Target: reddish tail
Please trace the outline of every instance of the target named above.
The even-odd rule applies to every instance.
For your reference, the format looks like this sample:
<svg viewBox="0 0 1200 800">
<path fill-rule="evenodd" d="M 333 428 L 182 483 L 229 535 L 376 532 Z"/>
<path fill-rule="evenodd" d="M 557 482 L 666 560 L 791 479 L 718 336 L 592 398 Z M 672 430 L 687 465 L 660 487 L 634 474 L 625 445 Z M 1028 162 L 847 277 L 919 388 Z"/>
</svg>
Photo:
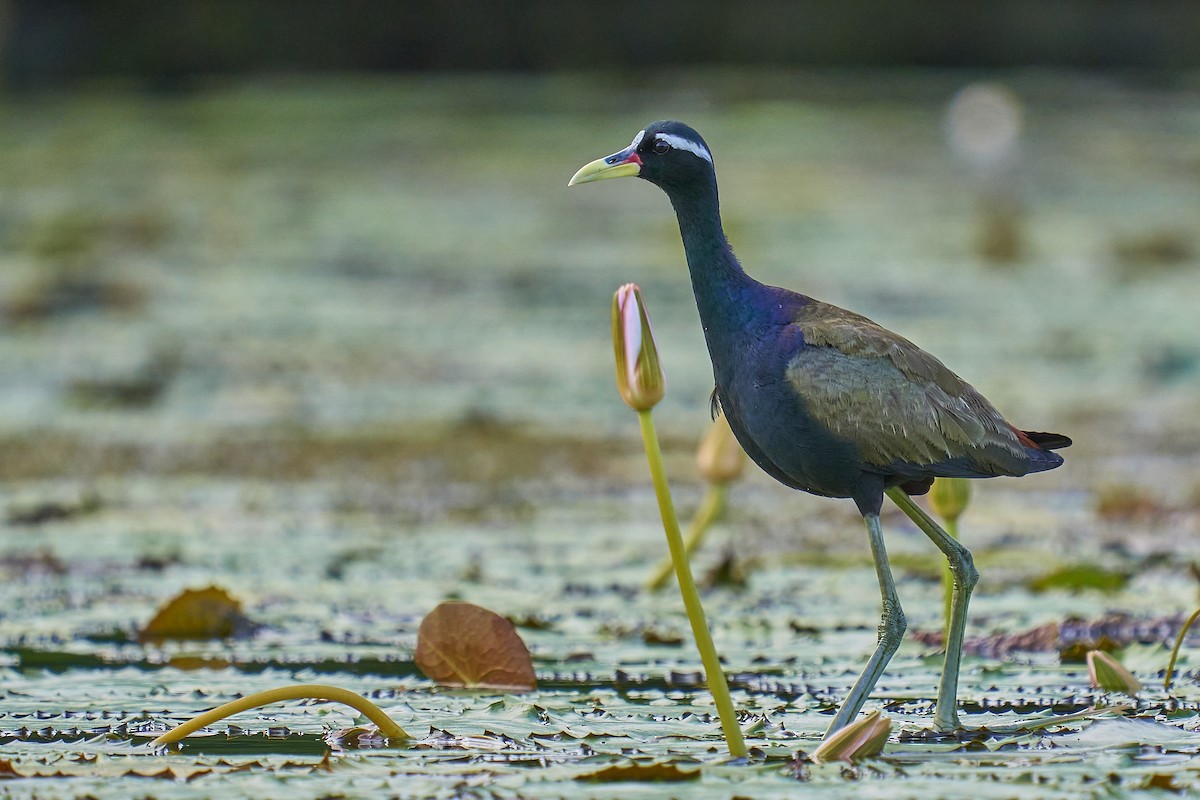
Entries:
<svg viewBox="0 0 1200 800">
<path fill-rule="evenodd" d="M 1023 431 L 1015 429 L 1020 442 L 1027 447 L 1034 447 L 1045 450 L 1052 450 L 1064 448 L 1071 446 L 1072 441 L 1069 437 L 1056 433 L 1029 431 Z"/>
</svg>

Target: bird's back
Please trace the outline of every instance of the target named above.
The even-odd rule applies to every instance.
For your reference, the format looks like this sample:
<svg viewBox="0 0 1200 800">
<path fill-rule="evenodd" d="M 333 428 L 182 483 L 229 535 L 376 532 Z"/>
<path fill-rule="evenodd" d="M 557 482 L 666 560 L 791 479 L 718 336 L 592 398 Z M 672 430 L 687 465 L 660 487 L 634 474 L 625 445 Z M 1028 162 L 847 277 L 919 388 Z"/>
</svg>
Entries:
<svg viewBox="0 0 1200 800">
<path fill-rule="evenodd" d="M 730 423 L 751 456 L 769 473 L 787 484 L 819 494 L 852 497 L 864 474 L 882 475 L 885 485 L 903 484 L 918 493 L 937 476 L 975 477 L 1016 476 L 1057 467 L 1063 459 L 1048 448 L 1069 445 L 1069 439 L 1052 434 L 1027 434 L 1010 425 L 983 396 L 934 357 L 906 339 L 853 312 L 777 288 L 760 285 L 766 294 L 762 312 L 732 349 L 746 356 L 740 363 L 752 365 L 753 374 L 735 364 L 723 370 L 714 351 L 719 396 L 730 417 Z"/>
</svg>

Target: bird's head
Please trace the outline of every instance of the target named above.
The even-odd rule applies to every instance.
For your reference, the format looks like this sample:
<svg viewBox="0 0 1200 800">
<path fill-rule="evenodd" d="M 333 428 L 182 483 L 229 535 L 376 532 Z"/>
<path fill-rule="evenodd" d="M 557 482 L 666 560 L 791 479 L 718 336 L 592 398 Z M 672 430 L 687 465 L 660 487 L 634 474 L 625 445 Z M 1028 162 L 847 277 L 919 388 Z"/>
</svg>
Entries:
<svg viewBox="0 0 1200 800">
<path fill-rule="evenodd" d="M 712 155 L 702 137 L 691 127 L 676 121 L 660 121 L 653 123 L 637 133 L 628 147 L 611 155 L 586 164 L 569 181 L 569 186 L 610 178 L 636 176 L 645 179 L 669 192 L 697 184 L 706 185 L 716 181 Z"/>
</svg>

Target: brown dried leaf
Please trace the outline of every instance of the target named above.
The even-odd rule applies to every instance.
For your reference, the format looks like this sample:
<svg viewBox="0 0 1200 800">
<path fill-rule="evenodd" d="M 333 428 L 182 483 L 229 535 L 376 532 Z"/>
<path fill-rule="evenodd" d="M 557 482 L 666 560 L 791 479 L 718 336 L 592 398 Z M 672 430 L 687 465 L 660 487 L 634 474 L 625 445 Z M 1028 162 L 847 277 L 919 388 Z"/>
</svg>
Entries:
<svg viewBox="0 0 1200 800">
<path fill-rule="evenodd" d="M 1187 788 L 1174 783 L 1174 776 L 1168 773 L 1154 773 L 1142 781 L 1141 788 L 1150 789 L 1155 789 L 1175 793 L 1183 793 Z"/>
<path fill-rule="evenodd" d="M 1060 623 L 1051 622 L 1025 631 L 1013 633 L 998 633 L 987 636 L 968 639 L 964 644 L 964 652 L 991 658 L 1003 658 L 1016 651 L 1035 652 L 1046 652 L 1058 649 L 1060 640 Z M 916 632 L 912 637 L 926 646 L 943 646 L 943 633 L 939 631 Z"/>
<path fill-rule="evenodd" d="M 1062 663 L 1084 663 L 1089 650 L 1116 651 L 1135 643 L 1170 646 L 1186 618 L 1181 614 L 1152 617 L 1135 617 L 1120 611 L 1091 619 L 1069 617 L 1060 622 L 1051 622 L 1023 631 L 968 638 L 964 644 L 964 652 L 989 658 L 1006 658 L 1014 652 L 1058 652 Z M 921 644 L 932 647 L 943 647 L 942 631 L 915 631 L 911 637 Z"/>
<path fill-rule="evenodd" d="M 466 602 L 444 602 L 435 608 L 421 623 L 414 661 L 426 676 L 443 685 L 523 691 L 534 690 L 537 685 L 530 653 L 510 621 L 488 610 Z"/>
<path fill-rule="evenodd" d="M 11 760 L 0 759 L 0 779 L 22 778 L 26 776 L 15 768 Z"/>
<path fill-rule="evenodd" d="M 199 590 L 186 590 L 165 604 L 139 633 L 139 642 L 160 641 L 165 639 L 186 640 L 228 638 L 247 635 L 256 627 L 243 613 L 240 604 L 224 590 L 214 586 Z"/>
<path fill-rule="evenodd" d="M 701 775 L 700 769 L 683 769 L 671 763 L 652 762 L 654 763 L 634 763 L 610 766 L 593 772 L 577 776 L 575 780 L 591 782 L 681 782 L 698 780 Z"/>
<path fill-rule="evenodd" d="M 121 774 L 121 777 L 131 777 L 146 778 L 175 781 L 179 779 L 178 775 L 168 767 L 164 767 L 163 769 L 157 772 L 142 772 L 132 769 Z"/>
<path fill-rule="evenodd" d="M 169 658 L 166 663 L 173 668 L 186 671 L 204 669 L 224 669 L 230 667 L 233 662 L 223 658 L 211 658 L 189 655 L 177 655 Z"/>
</svg>

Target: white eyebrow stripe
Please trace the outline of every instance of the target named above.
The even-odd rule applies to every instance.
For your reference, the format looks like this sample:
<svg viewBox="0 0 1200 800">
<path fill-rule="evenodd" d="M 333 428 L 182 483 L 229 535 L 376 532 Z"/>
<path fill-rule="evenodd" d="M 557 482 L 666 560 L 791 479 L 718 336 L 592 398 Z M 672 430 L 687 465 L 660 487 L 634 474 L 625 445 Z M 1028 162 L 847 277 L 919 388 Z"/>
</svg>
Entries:
<svg viewBox="0 0 1200 800">
<path fill-rule="evenodd" d="M 714 163 L 710 152 L 703 146 L 695 142 L 680 136 L 672 134 L 660 133 L 655 136 L 656 140 L 661 141 L 676 149 L 684 150 L 692 153 L 697 156 L 702 158 L 710 163 Z"/>
<path fill-rule="evenodd" d="M 630 144 L 629 149 L 636 149 L 641 142 L 646 132 L 645 128 L 637 133 Z"/>
</svg>

